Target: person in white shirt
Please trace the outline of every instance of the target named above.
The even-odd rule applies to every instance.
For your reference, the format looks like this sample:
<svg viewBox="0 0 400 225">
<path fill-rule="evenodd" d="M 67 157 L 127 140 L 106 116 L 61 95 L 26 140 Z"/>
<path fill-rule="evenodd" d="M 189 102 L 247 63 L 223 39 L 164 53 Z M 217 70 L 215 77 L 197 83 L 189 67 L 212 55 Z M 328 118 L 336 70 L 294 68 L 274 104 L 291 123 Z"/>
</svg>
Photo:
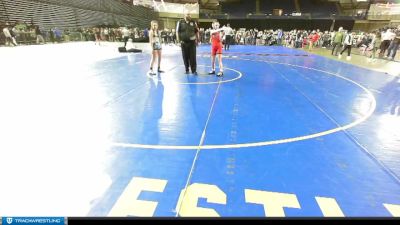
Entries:
<svg viewBox="0 0 400 225">
<path fill-rule="evenodd" d="M 385 52 L 389 47 L 391 40 L 393 40 L 395 36 L 395 35 L 392 31 L 391 29 L 387 29 L 387 31 L 383 33 L 382 34 L 382 42 L 380 48 L 380 54 L 384 55 Z"/>
<path fill-rule="evenodd" d="M 109 28 L 105 28 L 103 31 L 105 41 L 109 41 Z"/>
<path fill-rule="evenodd" d="M 351 59 L 351 50 L 353 41 L 353 37 L 355 33 L 349 31 L 345 36 L 343 44 L 343 47 L 344 45 L 343 49 L 340 53 L 338 57 L 340 59 L 342 57 L 342 53 L 346 50 L 348 50 L 348 55 L 346 59 L 349 60 Z"/>
<path fill-rule="evenodd" d="M 232 28 L 231 28 L 229 23 L 228 23 L 225 28 L 224 26 L 225 42 L 225 47 L 224 45 L 225 50 L 229 50 L 232 40 L 233 35 L 233 31 Z"/>
<path fill-rule="evenodd" d="M 397 30 L 394 30 L 393 35 L 391 37 L 391 42 L 387 50 L 387 55 L 385 55 L 385 58 L 390 58 L 388 59 L 394 60 L 395 56 L 400 44 L 400 25 L 399 25 Z"/>
<path fill-rule="evenodd" d="M 124 46 L 125 48 L 128 41 L 130 36 L 130 32 L 128 28 L 127 30 L 127 27 L 123 27 L 121 31 L 122 32 L 122 36 L 124 41 Z"/>
</svg>

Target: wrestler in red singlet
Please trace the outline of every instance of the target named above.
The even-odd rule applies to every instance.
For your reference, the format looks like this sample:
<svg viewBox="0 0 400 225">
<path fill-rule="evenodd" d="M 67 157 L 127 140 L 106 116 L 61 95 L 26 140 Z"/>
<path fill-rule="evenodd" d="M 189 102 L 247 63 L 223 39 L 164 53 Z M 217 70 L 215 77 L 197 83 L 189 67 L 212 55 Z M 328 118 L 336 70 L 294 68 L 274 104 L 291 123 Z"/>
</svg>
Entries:
<svg viewBox="0 0 400 225">
<path fill-rule="evenodd" d="M 211 38 L 212 48 L 212 53 L 211 53 L 214 57 L 217 54 L 222 54 L 222 43 L 221 36 L 220 32 L 215 32 L 217 33 L 212 34 Z"/>
<path fill-rule="evenodd" d="M 219 25 L 218 21 L 213 21 L 212 26 L 213 30 L 210 31 L 211 37 L 211 56 L 212 70 L 208 73 L 211 74 L 215 74 L 215 60 L 217 53 L 218 55 L 219 67 L 220 71 L 218 72 L 217 76 L 223 76 L 223 72 L 222 53 L 222 42 L 221 31 L 223 31 L 223 29 L 219 29 Z"/>
</svg>

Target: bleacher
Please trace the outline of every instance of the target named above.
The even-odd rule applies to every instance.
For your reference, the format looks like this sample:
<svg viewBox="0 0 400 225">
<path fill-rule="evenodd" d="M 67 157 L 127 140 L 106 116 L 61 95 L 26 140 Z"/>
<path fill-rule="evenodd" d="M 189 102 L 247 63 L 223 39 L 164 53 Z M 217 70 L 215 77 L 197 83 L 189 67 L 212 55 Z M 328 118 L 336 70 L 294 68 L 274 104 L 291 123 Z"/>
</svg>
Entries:
<svg viewBox="0 0 400 225">
<path fill-rule="evenodd" d="M 6 15 L 5 9 L 2 1 L 0 0 L 0 21 L 7 21 L 8 19 Z"/>
<path fill-rule="evenodd" d="M 271 14 L 273 13 L 273 9 L 281 9 L 283 10 L 283 14 L 288 14 L 292 13 L 296 11 L 295 5 L 293 0 L 263 0 L 265 1 L 260 1 L 260 13 L 267 14 Z"/>
<path fill-rule="evenodd" d="M 336 6 L 334 2 L 329 2 L 317 0 L 302 0 L 300 1 L 299 1 L 301 12 L 302 13 L 310 13 L 313 17 L 313 18 L 330 16 L 332 14 L 338 14 L 338 12 Z"/>
<path fill-rule="evenodd" d="M 101 6 L 102 0 L 86 0 L 82 1 L 78 0 L 36 0 L 34 1 L 45 3 L 56 5 L 66 6 L 76 8 L 78 8 L 91 10 L 100 11 L 104 9 Z"/>
<path fill-rule="evenodd" d="M 61 0 L 35 0 L 41 2 L 46 2 L 51 4 L 60 5 L 81 9 L 115 14 L 129 16 L 141 17 L 145 17 L 149 16 L 149 9 L 141 6 L 135 6 L 124 3 L 118 1 L 110 0 L 67 0 L 69 1 Z"/>
<path fill-rule="evenodd" d="M 253 13 L 253 15 L 256 11 L 256 5 L 255 0 L 244 0 L 246 1 L 234 2 L 222 2 L 222 8 L 221 8 L 223 13 L 228 13 L 230 16 L 235 17 L 244 17 L 249 13 Z"/>
<path fill-rule="evenodd" d="M 256 12 L 256 0 L 242 0 L 237 2 L 221 2 L 221 15 L 228 14 L 232 20 L 232 18 L 265 18 L 265 15 L 269 16 L 274 14 L 273 11 L 275 9 L 282 9 L 282 15 L 290 15 L 295 12 L 297 12 L 295 2 L 294 0 L 263 0 L 259 1 L 259 12 Z M 303 15 L 307 15 L 312 18 L 325 18 L 329 17 L 333 14 L 338 15 L 338 10 L 335 2 L 331 2 L 322 0 L 300 0 L 299 3 L 300 11 Z M 249 13 L 253 14 L 250 17 Z"/>
<path fill-rule="evenodd" d="M 98 11 L 94 11 L 81 9 L 77 8 L 79 9 L 75 9 L 76 14 L 77 26 L 80 27 L 90 27 L 95 26 L 101 24 L 112 24 L 113 20 L 113 17 L 111 13 L 107 13 Z"/>
<path fill-rule="evenodd" d="M 156 18 L 156 13 L 151 9 L 140 6 L 135 6 L 112 0 L 31 0 L 0 0 L 0 11 L 2 7 L 1 4 L 4 4 L 5 8 L 4 15 L 8 16 L 10 22 L 15 22 L 21 20 L 29 21 L 33 19 L 34 23 L 39 25 L 44 28 L 60 27 L 61 29 L 70 28 L 89 27 L 102 24 L 109 25 L 127 25 L 142 28 L 148 27 L 151 20 Z"/>
<path fill-rule="evenodd" d="M 6 8 L 6 12 L 11 22 L 22 21 L 27 21 L 29 24 L 32 18 L 35 24 L 43 24 L 43 27 L 53 27 L 66 28 L 73 27 L 73 25 L 76 25 L 76 18 L 73 10 L 74 9 L 55 5 L 44 4 L 33 1 L 21 0 L 3 0 Z"/>
</svg>

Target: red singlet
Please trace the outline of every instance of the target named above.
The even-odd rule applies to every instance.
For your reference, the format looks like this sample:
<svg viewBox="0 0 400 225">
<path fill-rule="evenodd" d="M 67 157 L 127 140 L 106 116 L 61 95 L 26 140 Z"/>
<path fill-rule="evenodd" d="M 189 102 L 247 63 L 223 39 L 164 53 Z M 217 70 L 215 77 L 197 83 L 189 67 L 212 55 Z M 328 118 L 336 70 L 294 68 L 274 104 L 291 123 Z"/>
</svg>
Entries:
<svg viewBox="0 0 400 225">
<path fill-rule="evenodd" d="M 218 54 L 222 54 L 222 42 L 220 34 L 220 32 L 215 32 L 217 33 L 212 34 L 211 39 L 212 46 L 211 50 L 211 54 L 214 55 Z"/>
</svg>

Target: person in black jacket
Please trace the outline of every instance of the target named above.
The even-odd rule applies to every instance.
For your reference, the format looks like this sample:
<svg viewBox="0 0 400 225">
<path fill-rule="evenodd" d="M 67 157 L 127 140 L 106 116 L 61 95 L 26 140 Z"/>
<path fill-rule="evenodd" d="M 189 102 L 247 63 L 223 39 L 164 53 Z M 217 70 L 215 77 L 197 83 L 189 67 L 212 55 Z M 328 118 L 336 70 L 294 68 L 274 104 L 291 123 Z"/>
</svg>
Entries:
<svg viewBox="0 0 400 225">
<path fill-rule="evenodd" d="M 196 49 L 199 39 L 199 31 L 198 27 L 197 22 L 190 18 L 190 12 L 186 12 L 184 19 L 178 21 L 176 30 L 176 34 L 178 43 L 181 43 L 182 54 L 185 67 L 186 74 L 190 73 L 189 72 L 189 66 L 193 75 L 197 75 Z"/>
</svg>

